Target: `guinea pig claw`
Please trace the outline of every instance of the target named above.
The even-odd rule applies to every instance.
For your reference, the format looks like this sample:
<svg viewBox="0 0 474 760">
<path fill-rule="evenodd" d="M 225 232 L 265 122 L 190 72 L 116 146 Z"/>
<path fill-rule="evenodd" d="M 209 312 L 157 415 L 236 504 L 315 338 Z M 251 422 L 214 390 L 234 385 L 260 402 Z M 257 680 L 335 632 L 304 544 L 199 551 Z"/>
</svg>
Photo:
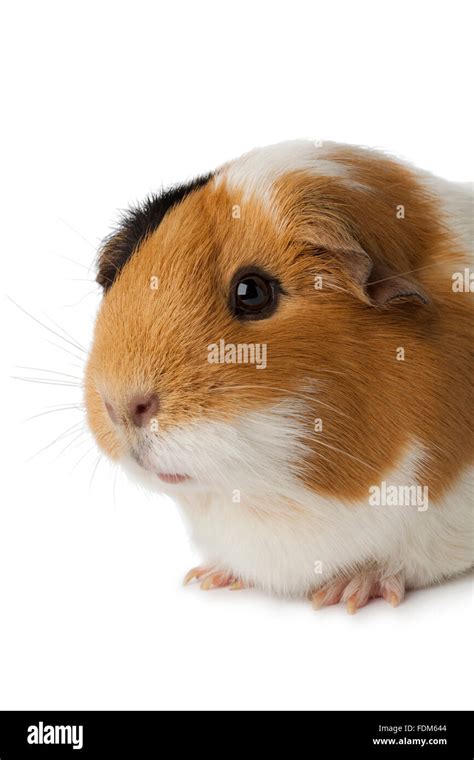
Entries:
<svg viewBox="0 0 474 760">
<path fill-rule="evenodd" d="M 187 585 L 194 580 L 201 581 L 200 586 L 201 590 L 207 591 L 213 589 L 227 587 L 233 591 L 245 588 L 243 582 L 236 578 L 227 571 L 218 571 L 214 568 L 203 567 L 199 566 L 190 570 L 184 578 L 183 585 Z"/>
<path fill-rule="evenodd" d="M 325 597 L 326 595 L 324 591 L 319 591 L 321 592 L 317 592 L 312 595 L 312 606 L 315 611 L 317 611 L 321 609 L 325 604 Z"/>
<path fill-rule="evenodd" d="M 358 608 L 357 596 L 358 595 L 354 594 L 349 599 L 346 604 L 346 609 L 348 614 L 355 614 Z"/>
<path fill-rule="evenodd" d="M 312 606 L 315 611 L 319 610 L 324 606 L 330 606 L 339 603 L 346 584 L 344 581 L 340 581 L 329 584 L 322 589 L 317 591 L 312 594 Z"/>
<path fill-rule="evenodd" d="M 404 582 L 402 576 L 398 574 L 380 579 L 376 571 L 366 571 L 344 581 L 338 580 L 330 582 L 323 587 L 315 591 L 311 596 L 313 609 L 318 610 L 323 607 L 341 602 L 345 603 L 347 612 L 352 615 L 367 604 L 371 598 L 382 597 L 393 607 L 398 606 L 404 597 Z"/>
<path fill-rule="evenodd" d="M 384 597 L 387 602 L 393 607 L 397 607 L 400 603 L 401 600 L 400 600 L 394 592 L 393 592 L 388 595 L 388 599 L 384 593 Z"/>
<path fill-rule="evenodd" d="M 400 604 L 404 597 L 405 589 L 403 581 L 400 575 L 396 575 L 389 578 L 383 579 L 380 583 L 381 596 L 394 608 Z"/>
<path fill-rule="evenodd" d="M 229 573 L 219 572 L 217 573 L 213 573 L 207 576 L 202 582 L 200 586 L 202 590 L 209 590 L 213 588 L 221 588 L 229 585 L 233 581 L 232 577 L 227 574 Z"/>
<path fill-rule="evenodd" d="M 194 580 L 199 580 L 203 576 L 208 573 L 210 569 L 198 566 L 188 571 L 183 580 L 183 585 L 187 585 Z"/>
</svg>

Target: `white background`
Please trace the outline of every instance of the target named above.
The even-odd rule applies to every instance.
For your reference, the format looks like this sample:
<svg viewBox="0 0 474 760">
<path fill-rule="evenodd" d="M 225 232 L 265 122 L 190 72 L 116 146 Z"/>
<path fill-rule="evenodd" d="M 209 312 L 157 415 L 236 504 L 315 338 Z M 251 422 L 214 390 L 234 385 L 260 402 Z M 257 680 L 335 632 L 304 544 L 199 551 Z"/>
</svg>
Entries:
<svg viewBox="0 0 474 760">
<path fill-rule="evenodd" d="M 11 2 L 1 18 L 2 96 L 1 138 L 2 280 L 7 295 L 54 330 L 53 319 L 87 349 L 99 296 L 91 269 L 98 243 L 117 218 L 117 211 L 166 183 L 188 179 L 254 146 L 297 137 L 339 140 L 387 149 L 452 180 L 472 180 L 472 121 L 469 117 L 471 43 L 466 2 L 238 2 L 49 2 Z M 0 708 L 261 709 L 468 708 L 469 657 L 472 620 L 470 578 L 458 579 L 438 588 L 414 592 L 397 611 L 378 600 L 351 618 L 341 606 L 314 613 L 306 602 L 275 601 L 253 592 L 204 591 L 180 587 L 181 577 L 197 560 L 172 502 L 142 493 L 104 460 L 94 470 L 98 456 L 79 409 L 57 411 L 24 421 L 59 404 L 81 404 L 81 385 L 58 386 L 12 380 L 12 375 L 80 382 L 83 352 L 46 331 L 5 298 L 2 304 L 6 351 L 1 405 L 5 438 L 3 493 L 0 511 Z M 71 434 L 32 456 L 78 422 L 79 439 Z"/>
</svg>

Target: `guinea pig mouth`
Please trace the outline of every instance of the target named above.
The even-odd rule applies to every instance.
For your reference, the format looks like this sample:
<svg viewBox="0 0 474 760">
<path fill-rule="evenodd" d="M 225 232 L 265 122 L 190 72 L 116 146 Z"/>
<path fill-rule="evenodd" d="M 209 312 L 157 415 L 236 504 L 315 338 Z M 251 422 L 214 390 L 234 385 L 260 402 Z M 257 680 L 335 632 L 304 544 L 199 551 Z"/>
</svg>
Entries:
<svg viewBox="0 0 474 760">
<path fill-rule="evenodd" d="M 186 475 L 175 473 L 170 473 L 156 472 L 156 474 L 160 480 L 166 483 L 171 484 L 175 484 L 180 483 L 187 480 L 190 480 L 190 477 Z"/>
<path fill-rule="evenodd" d="M 151 466 L 140 454 L 133 450 L 132 450 L 131 454 L 136 463 L 143 469 L 154 474 L 163 482 L 169 484 L 177 484 L 192 479 L 187 474 L 181 473 L 159 471 L 155 466 Z"/>
</svg>

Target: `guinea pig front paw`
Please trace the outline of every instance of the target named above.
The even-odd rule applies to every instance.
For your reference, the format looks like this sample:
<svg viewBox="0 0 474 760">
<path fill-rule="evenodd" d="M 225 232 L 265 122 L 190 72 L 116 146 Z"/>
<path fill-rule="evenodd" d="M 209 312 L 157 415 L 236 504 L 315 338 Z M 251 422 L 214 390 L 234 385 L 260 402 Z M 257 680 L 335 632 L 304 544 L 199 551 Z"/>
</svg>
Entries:
<svg viewBox="0 0 474 760">
<path fill-rule="evenodd" d="M 190 570 L 186 575 L 183 581 L 184 586 L 195 580 L 200 582 L 200 588 L 205 591 L 217 588 L 227 588 L 230 590 L 240 590 L 247 587 L 242 581 L 231 573 L 227 571 L 219 571 L 216 567 L 198 566 Z"/>
<path fill-rule="evenodd" d="M 333 580 L 311 594 L 313 609 L 318 610 L 325 606 L 336 604 L 340 602 L 345 603 L 348 614 L 353 614 L 360 608 L 366 605 L 371 598 L 383 598 L 394 607 L 398 606 L 404 597 L 405 587 L 401 573 L 390 576 L 382 575 L 371 569 L 366 571 L 362 571 L 351 578 Z"/>
</svg>

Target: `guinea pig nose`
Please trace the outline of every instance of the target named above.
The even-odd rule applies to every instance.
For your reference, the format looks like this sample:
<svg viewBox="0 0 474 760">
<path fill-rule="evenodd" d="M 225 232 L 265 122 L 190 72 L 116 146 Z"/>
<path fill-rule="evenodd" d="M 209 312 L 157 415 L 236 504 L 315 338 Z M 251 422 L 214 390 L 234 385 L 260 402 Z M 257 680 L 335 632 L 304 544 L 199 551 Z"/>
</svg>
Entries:
<svg viewBox="0 0 474 760">
<path fill-rule="evenodd" d="M 138 427 L 143 427 L 149 423 L 151 419 L 155 416 L 159 408 L 159 400 L 157 394 L 152 394 L 147 396 L 143 395 L 137 395 L 128 403 L 128 412 L 130 420 Z"/>
</svg>

